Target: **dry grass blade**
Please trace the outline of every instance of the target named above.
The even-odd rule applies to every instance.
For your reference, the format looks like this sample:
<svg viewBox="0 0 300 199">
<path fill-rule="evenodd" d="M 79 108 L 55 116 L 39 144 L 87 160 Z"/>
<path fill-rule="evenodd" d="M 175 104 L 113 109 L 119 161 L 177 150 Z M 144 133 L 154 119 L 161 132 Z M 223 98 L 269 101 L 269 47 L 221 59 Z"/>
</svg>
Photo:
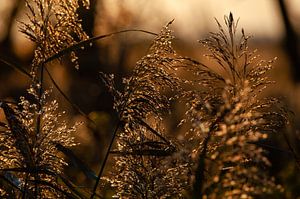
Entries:
<svg viewBox="0 0 300 199">
<path fill-rule="evenodd" d="M 9 105 L 4 102 L 0 102 L 0 106 L 4 111 L 6 118 L 8 122 L 9 129 L 10 129 L 14 138 L 15 143 L 14 143 L 16 148 L 21 152 L 25 162 L 26 166 L 30 168 L 34 168 L 35 166 L 34 159 L 33 161 L 31 147 L 29 143 L 29 135 L 27 131 L 21 122 L 19 121 L 18 116 L 15 112 Z"/>
<path fill-rule="evenodd" d="M 45 70 L 49 77 L 51 81 L 55 87 L 64 98 L 72 107 L 75 110 L 88 120 L 90 122 L 94 124 L 95 124 L 95 122 L 89 118 L 89 116 L 84 113 L 80 108 L 79 106 L 72 102 L 66 94 L 61 90 L 59 86 L 54 79 L 49 71 L 45 65 Z"/>
<path fill-rule="evenodd" d="M 79 158 L 75 155 L 73 151 L 69 149 L 58 143 L 55 146 L 55 147 L 69 158 L 72 162 L 72 164 L 79 168 L 85 175 L 88 178 L 94 180 L 98 179 L 97 178 L 96 174 Z"/>
<path fill-rule="evenodd" d="M 142 119 L 138 118 L 138 120 L 141 124 L 142 125 L 146 127 L 149 131 L 162 140 L 166 143 L 171 147 L 172 147 L 172 146 L 171 142 L 164 137 L 163 137 L 161 133 L 158 132 L 151 127 L 144 121 Z"/>
<path fill-rule="evenodd" d="M 12 186 L 15 189 L 19 191 L 23 194 L 25 191 L 25 190 L 21 188 L 19 179 L 14 176 L 10 173 L 8 172 L 4 172 L 4 174 L 1 173 L 0 175 L 0 179 L 4 180 L 5 181 L 10 185 L 8 186 Z M 34 198 L 30 195 L 29 196 L 30 198 Z M 28 192 L 27 194 L 29 194 Z"/>
<path fill-rule="evenodd" d="M 89 118 L 80 108 L 79 106 L 72 102 L 66 94 L 61 90 L 59 86 L 56 82 L 47 68 L 47 66 L 44 66 L 44 68 L 54 86 L 60 93 L 64 98 L 73 108 L 75 110 L 89 121 L 94 124 L 94 121 Z M 5 61 L 6 60 L 0 58 L 0 61 L 4 63 L 8 66 L 14 69 L 32 79 L 34 77 L 22 67 L 18 65 L 10 63 L 11 62 Z"/>
<path fill-rule="evenodd" d="M 113 36 L 119 34 L 129 32 L 140 32 L 152 35 L 158 35 L 155 33 L 151 33 L 153 32 L 137 29 L 131 29 L 127 30 L 123 30 L 107 34 L 98 36 L 81 41 L 70 46 L 60 51 L 46 59 L 43 63 L 45 64 L 54 60 L 60 58 L 65 55 L 69 53 L 74 51 L 79 50 L 85 47 L 89 47 L 94 42 L 98 40 Z"/>
<path fill-rule="evenodd" d="M 11 63 L 2 58 L 0 58 L 0 61 L 10 67 L 23 74 L 30 78 L 32 78 L 32 76 L 22 67 L 16 64 Z"/>
</svg>

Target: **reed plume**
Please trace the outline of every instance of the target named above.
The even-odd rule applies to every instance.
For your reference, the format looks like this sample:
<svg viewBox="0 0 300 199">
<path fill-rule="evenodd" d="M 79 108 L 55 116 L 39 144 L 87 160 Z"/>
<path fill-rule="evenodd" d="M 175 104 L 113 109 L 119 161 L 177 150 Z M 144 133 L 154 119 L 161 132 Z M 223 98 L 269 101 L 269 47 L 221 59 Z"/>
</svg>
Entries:
<svg viewBox="0 0 300 199">
<path fill-rule="evenodd" d="M 190 131 L 190 144 L 194 145 L 193 151 L 196 162 L 195 176 L 193 188 L 193 198 L 217 198 L 221 197 L 232 198 L 253 198 L 280 190 L 281 186 L 277 185 L 272 177 L 268 175 L 267 168 L 271 165 L 266 156 L 267 152 L 258 144 L 271 134 L 281 130 L 288 122 L 287 112 L 278 99 L 270 97 L 264 97 L 262 94 L 271 82 L 266 73 L 271 70 L 274 60 L 266 61 L 258 61 L 255 52 L 248 49 L 248 42 L 249 38 L 242 29 L 240 34 L 237 33 L 237 23 L 231 14 L 225 17 L 226 30 L 217 20 L 219 31 L 211 34 L 208 39 L 200 41 L 210 52 L 207 56 L 218 65 L 214 68 L 200 63 L 195 63 L 192 70 L 196 78 L 192 83 L 200 86 L 200 89 L 188 92 L 187 96 L 189 108 L 186 114 L 193 127 Z"/>
<path fill-rule="evenodd" d="M 174 158 L 178 152 L 178 147 L 166 135 L 162 126 L 164 117 L 170 110 L 171 98 L 167 97 L 166 92 L 180 91 L 180 84 L 181 80 L 176 76 L 176 70 L 182 66 L 183 59 L 177 55 L 170 43 L 174 38 L 169 28 L 171 21 L 154 40 L 149 50 L 147 55 L 138 61 L 131 76 L 124 79 L 124 92 L 118 92 L 113 84 L 112 78 L 105 78 L 105 82 L 111 90 L 115 99 L 115 107 L 119 114 L 120 121 L 122 124 L 117 136 L 117 143 L 116 150 L 111 152 L 116 154 L 115 161 L 115 167 L 113 173 L 107 178 L 113 186 L 117 189 L 116 197 L 124 198 L 158 198 L 181 197 L 188 183 L 187 177 L 189 170 L 188 164 L 186 161 Z"/>
</svg>

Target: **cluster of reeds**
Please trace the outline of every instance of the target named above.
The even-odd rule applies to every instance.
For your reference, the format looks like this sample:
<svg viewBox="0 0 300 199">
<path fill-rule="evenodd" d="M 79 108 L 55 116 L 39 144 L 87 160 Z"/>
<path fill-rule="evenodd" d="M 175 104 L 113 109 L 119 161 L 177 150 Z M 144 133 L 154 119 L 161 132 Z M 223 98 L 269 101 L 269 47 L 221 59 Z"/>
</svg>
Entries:
<svg viewBox="0 0 300 199">
<path fill-rule="evenodd" d="M 36 44 L 36 47 L 32 63 L 31 72 L 25 74 L 31 78 L 30 88 L 28 90 L 28 100 L 24 97 L 20 97 L 20 102 L 16 104 L 0 101 L 1 108 L 2 108 L 6 119 L 6 123 L 1 123 L 1 144 L 0 164 L 2 180 L 1 183 L 2 197 L 13 198 L 60 198 L 66 196 L 71 197 L 72 195 L 67 187 L 63 183 L 59 183 L 63 178 L 61 174 L 63 167 L 66 163 L 60 152 L 60 148 L 70 147 L 75 145 L 72 133 L 75 132 L 77 124 L 69 128 L 62 119 L 62 114 L 57 111 L 58 107 L 58 101 L 49 99 L 50 90 L 44 88 L 44 80 L 45 70 L 49 73 L 44 62 L 49 58 L 70 45 L 88 38 L 82 29 L 76 14 L 78 6 L 78 1 L 55 1 L 51 0 L 37 1 L 26 1 L 28 12 L 28 23 L 21 23 L 20 31 L 24 33 L 28 38 Z M 72 54 L 72 59 L 76 59 L 75 54 Z"/>
<path fill-rule="evenodd" d="M 1 197 L 14 198 L 101 198 L 100 183 L 109 183 L 115 192 L 114 196 L 121 198 L 253 198 L 282 191 L 282 186 L 276 184 L 275 179 L 268 174 L 268 167 L 272 165 L 266 156 L 267 151 L 263 148 L 261 142 L 271 134 L 284 128 L 288 120 L 285 108 L 278 99 L 261 95 L 272 81 L 268 79 L 267 72 L 272 69 L 273 61 L 259 61 L 254 51 L 248 49 L 248 38 L 243 29 L 238 33 L 237 25 L 231 13 L 225 17 L 225 28 L 217 21 L 219 32 L 210 34 L 208 39 L 200 41 L 209 51 L 208 57 L 214 65 L 206 65 L 176 53 L 172 46 L 173 35 L 170 27 L 172 22 L 168 23 L 155 38 L 147 54 L 137 62 L 131 75 L 123 79 L 123 89 L 116 89 L 113 76 L 100 72 L 100 76 L 114 98 L 114 108 L 118 114 L 119 122 L 115 129 L 100 170 L 95 179 L 95 186 L 88 192 L 83 191 L 70 181 L 62 173 L 63 166 L 67 165 L 62 154 L 74 156 L 69 147 L 75 145 L 73 137 L 77 124 L 69 128 L 61 118 L 61 114 L 57 112 L 58 102 L 49 98 L 51 92 L 43 86 L 43 77 L 47 72 L 55 87 L 57 86 L 46 67 L 49 62 L 69 53 L 77 68 L 75 50 L 85 47 L 94 41 L 112 35 L 110 34 L 89 39 L 82 29 L 76 13 L 79 5 L 78 1 L 33 0 L 27 2 L 29 23 L 22 23 L 21 29 L 36 45 L 31 73 L 23 72 L 33 80 L 28 91 L 30 98 L 20 97 L 20 102 L 16 104 L 0 100 L 0 106 L 6 118 L 0 124 L 0 191 Z M 172 104 L 184 101 L 186 112 L 180 124 L 189 128 L 188 132 L 181 132 L 181 140 L 167 133 L 165 120 L 172 112 Z M 114 167 L 109 174 L 104 176 L 104 169 L 110 155 L 114 157 Z M 183 77 L 181 73 L 188 73 L 189 79 Z M 83 5 L 89 5 L 84 0 Z"/>
</svg>

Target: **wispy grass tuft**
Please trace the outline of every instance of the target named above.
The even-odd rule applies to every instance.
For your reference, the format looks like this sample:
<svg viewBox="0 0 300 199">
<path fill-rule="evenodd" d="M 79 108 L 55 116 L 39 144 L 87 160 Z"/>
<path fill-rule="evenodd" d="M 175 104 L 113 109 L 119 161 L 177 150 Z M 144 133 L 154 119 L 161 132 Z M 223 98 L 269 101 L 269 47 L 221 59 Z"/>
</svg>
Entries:
<svg viewBox="0 0 300 199">
<path fill-rule="evenodd" d="M 164 93 L 182 90 L 179 83 L 181 82 L 175 74 L 178 67 L 183 63 L 181 57 L 177 55 L 171 45 L 172 40 L 174 38 L 169 28 L 171 21 L 154 40 L 150 47 L 147 55 L 138 61 L 131 76 L 123 79 L 125 89 L 123 92 L 116 90 L 112 77 L 104 76 L 104 80 L 109 88 L 112 92 L 115 99 L 114 107 L 118 111 L 121 124 L 119 131 L 115 138 L 117 143 L 116 150 L 112 151 L 115 155 L 115 167 L 113 172 L 107 179 L 117 191 L 116 196 L 121 197 L 156 198 L 164 198 L 178 196 L 182 195 L 184 190 L 188 183 L 187 178 L 188 169 L 187 162 L 176 160 L 172 163 L 171 159 L 177 148 L 172 142 L 163 132 L 162 123 L 164 116 L 170 112 L 170 104 L 172 100 Z"/>
<path fill-rule="evenodd" d="M 272 133 L 279 131 L 285 126 L 288 120 L 286 111 L 281 105 L 279 100 L 275 98 L 266 98 L 261 95 L 272 81 L 268 79 L 267 72 L 272 69 L 273 60 L 267 61 L 258 61 L 255 52 L 248 49 L 248 43 L 249 37 L 245 35 L 245 31 L 237 32 L 237 23 L 230 12 L 229 16 L 225 16 L 225 29 L 216 19 L 219 29 L 218 33 L 210 33 L 210 37 L 200 41 L 211 53 L 206 56 L 217 63 L 217 68 L 195 63 L 194 74 L 197 78 L 194 83 L 204 87 L 198 91 L 192 91 L 187 94 L 191 100 L 187 102 L 190 108 L 187 112 L 187 116 L 192 123 L 192 128 L 190 132 L 190 143 L 194 145 L 193 153 L 196 161 L 195 176 L 193 188 L 193 198 L 217 198 L 221 197 L 236 198 L 254 198 L 259 195 L 269 194 L 282 190 L 281 186 L 277 185 L 272 177 L 268 175 L 267 168 L 271 165 L 266 156 L 266 151 L 254 143 L 266 139 Z"/>
</svg>

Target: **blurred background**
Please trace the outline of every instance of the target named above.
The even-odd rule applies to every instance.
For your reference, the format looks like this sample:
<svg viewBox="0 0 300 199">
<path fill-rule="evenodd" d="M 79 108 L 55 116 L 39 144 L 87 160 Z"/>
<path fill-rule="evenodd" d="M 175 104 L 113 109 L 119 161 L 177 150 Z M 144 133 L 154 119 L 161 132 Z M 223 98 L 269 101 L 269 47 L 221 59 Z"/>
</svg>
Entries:
<svg viewBox="0 0 300 199">
<path fill-rule="evenodd" d="M 90 37 L 104 34 L 125 29 L 141 29 L 158 33 L 163 25 L 174 19 L 172 26 L 176 38 L 174 42 L 175 49 L 181 54 L 202 61 L 207 58 L 203 56 L 206 52 L 197 40 L 205 38 L 209 32 L 218 30 L 214 18 L 218 19 L 223 24 L 223 17 L 231 12 L 235 18 L 240 18 L 239 27 L 245 29 L 246 34 L 254 36 L 250 43 L 250 48 L 257 49 L 262 58 L 267 60 L 278 57 L 272 72 L 272 79 L 278 83 L 269 90 L 270 95 L 281 96 L 292 112 L 290 127 L 287 131 L 288 137 L 296 152 L 300 153 L 300 125 L 299 121 L 300 103 L 300 52 L 300 0 L 294 0 L 192 0 L 188 1 L 176 0 L 128 0 L 124 1 L 108 0 L 90 0 L 91 6 L 90 10 L 80 9 L 78 11 L 84 29 Z M 95 124 L 91 124 L 70 105 L 52 85 L 53 97 L 59 100 L 61 109 L 67 111 L 66 119 L 72 124 L 76 121 L 85 121 L 86 125 L 81 126 L 76 135 L 80 145 L 73 150 L 83 161 L 97 173 L 100 167 L 100 163 L 108 145 L 111 134 L 116 123 L 116 114 L 112 109 L 112 99 L 99 78 L 99 71 L 115 74 L 117 81 L 121 82 L 121 78 L 129 74 L 138 60 L 145 55 L 153 37 L 152 35 L 136 32 L 129 32 L 101 40 L 90 48 L 78 53 L 80 65 L 80 69 L 76 70 L 71 62 L 53 62 L 48 67 L 54 79 L 61 89 Z M 18 21 L 26 20 L 25 13 L 25 4 L 23 0 L 0 0 L 0 58 L 9 62 L 21 65 L 25 70 L 30 71 L 30 63 L 33 57 L 34 45 L 23 34 L 19 32 Z M 296 167 L 295 158 L 276 150 L 269 154 L 273 164 L 271 171 L 286 188 L 285 198 L 300 198 L 300 170 Z M 25 75 L 0 62 L 0 99 L 17 101 L 21 95 L 25 95 L 30 81 Z M 77 169 L 72 167 L 66 171 L 79 185 L 92 186 L 93 182 L 80 173 Z M 283 136 L 279 133 L 270 138 L 270 143 L 278 148 L 289 150 L 287 144 L 281 140 Z M 53 84 L 48 79 L 49 87 Z"/>
</svg>

